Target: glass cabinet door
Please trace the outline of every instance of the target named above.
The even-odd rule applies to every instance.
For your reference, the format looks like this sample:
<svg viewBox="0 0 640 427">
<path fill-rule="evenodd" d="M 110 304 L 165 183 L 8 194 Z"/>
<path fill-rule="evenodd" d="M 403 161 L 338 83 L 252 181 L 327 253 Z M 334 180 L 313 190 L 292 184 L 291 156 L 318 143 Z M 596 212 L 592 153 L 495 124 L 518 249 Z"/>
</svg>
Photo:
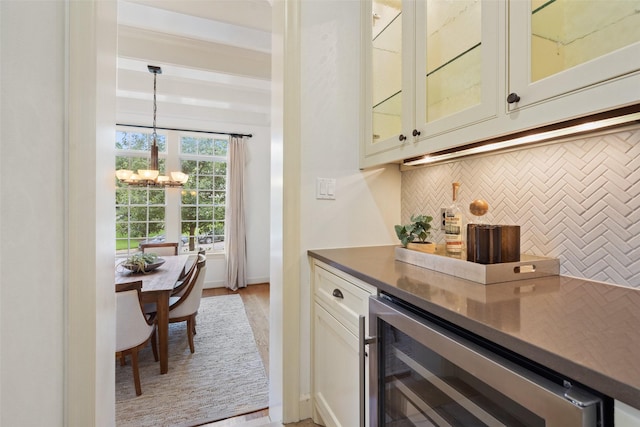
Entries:
<svg viewBox="0 0 640 427">
<path fill-rule="evenodd" d="M 402 18 L 401 1 L 391 2 L 374 0 L 372 12 L 372 69 L 373 139 L 374 143 L 399 135 L 402 130 Z"/>
<path fill-rule="evenodd" d="M 640 69 L 640 0 L 520 0 L 510 2 L 510 50 L 509 54 L 510 74 L 510 92 L 517 94 L 521 99 L 512 108 L 527 105 L 631 73 Z"/>
<path fill-rule="evenodd" d="M 415 13 L 416 53 L 415 57 L 416 115 L 416 127 L 424 136 L 428 136 L 469 124 L 496 114 L 495 104 L 497 83 L 497 2 L 483 2 L 479 0 L 432 0 L 415 2 Z"/>
</svg>

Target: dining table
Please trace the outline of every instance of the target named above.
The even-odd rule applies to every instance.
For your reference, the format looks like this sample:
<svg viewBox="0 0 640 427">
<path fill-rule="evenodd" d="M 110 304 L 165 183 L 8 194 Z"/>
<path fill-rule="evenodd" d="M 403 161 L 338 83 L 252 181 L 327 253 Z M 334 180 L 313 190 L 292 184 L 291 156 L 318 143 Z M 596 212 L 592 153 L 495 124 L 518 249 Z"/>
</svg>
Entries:
<svg viewBox="0 0 640 427">
<path fill-rule="evenodd" d="M 142 281 L 141 297 L 143 303 L 156 303 L 156 323 L 161 374 L 168 373 L 168 345 L 169 323 L 169 299 L 176 283 L 184 271 L 185 265 L 191 255 L 162 256 L 161 258 L 165 261 L 162 265 L 151 271 L 143 273 L 138 273 L 128 270 L 122 265 L 123 259 L 116 259 L 115 266 L 115 284 Z"/>
</svg>

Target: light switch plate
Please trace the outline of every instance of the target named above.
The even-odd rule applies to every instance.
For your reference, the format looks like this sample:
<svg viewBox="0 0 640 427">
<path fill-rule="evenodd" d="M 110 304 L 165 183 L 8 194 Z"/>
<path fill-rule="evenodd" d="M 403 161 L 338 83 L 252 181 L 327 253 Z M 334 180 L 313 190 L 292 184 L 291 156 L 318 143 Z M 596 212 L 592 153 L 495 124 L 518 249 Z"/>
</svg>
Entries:
<svg viewBox="0 0 640 427">
<path fill-rule="evenodd" d="M 324 178 L 317 177 L 316 182 L 316 199 L 325 200 L 335 200 L 336 183 L 336 179 Z"/>
</svg>

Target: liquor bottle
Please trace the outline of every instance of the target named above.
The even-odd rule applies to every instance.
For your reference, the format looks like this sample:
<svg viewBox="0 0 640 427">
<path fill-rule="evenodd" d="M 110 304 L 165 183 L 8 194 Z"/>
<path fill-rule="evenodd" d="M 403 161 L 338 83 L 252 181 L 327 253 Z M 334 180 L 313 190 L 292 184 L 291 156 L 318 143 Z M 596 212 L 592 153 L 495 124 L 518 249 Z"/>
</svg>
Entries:
<svg viewBox="0 0 640 427">
<path fill-rule="evenodd" d="M 458 190 L 461 184 L 455 181 L 452 185 L 453 195 L 453 204 L 447 208 L 445 212 L 445 244 L 447 252 L 453 254 L 461 254 L 463 249 L 463 216 L 458 201 Z"/>
</svg>

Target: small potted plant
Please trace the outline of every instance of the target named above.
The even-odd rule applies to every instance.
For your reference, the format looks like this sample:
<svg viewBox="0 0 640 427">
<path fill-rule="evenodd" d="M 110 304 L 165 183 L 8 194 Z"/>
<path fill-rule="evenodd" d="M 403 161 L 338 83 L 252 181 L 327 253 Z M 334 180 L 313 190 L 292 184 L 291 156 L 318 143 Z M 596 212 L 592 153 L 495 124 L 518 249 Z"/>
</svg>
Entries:
<svg viewBox="0 0 640 427">
<path fill-rule="evenodd" d="M 403 247 L 418 250 L 424 252 L 434 252 L 435 248 L 435 245 L 427 240 L 430 236 L 431 223 L 433 217 L 426 215 L 411 215 L 411 224 L 401 225 L 394 225 L 395 232 Z"/>
</svg>

